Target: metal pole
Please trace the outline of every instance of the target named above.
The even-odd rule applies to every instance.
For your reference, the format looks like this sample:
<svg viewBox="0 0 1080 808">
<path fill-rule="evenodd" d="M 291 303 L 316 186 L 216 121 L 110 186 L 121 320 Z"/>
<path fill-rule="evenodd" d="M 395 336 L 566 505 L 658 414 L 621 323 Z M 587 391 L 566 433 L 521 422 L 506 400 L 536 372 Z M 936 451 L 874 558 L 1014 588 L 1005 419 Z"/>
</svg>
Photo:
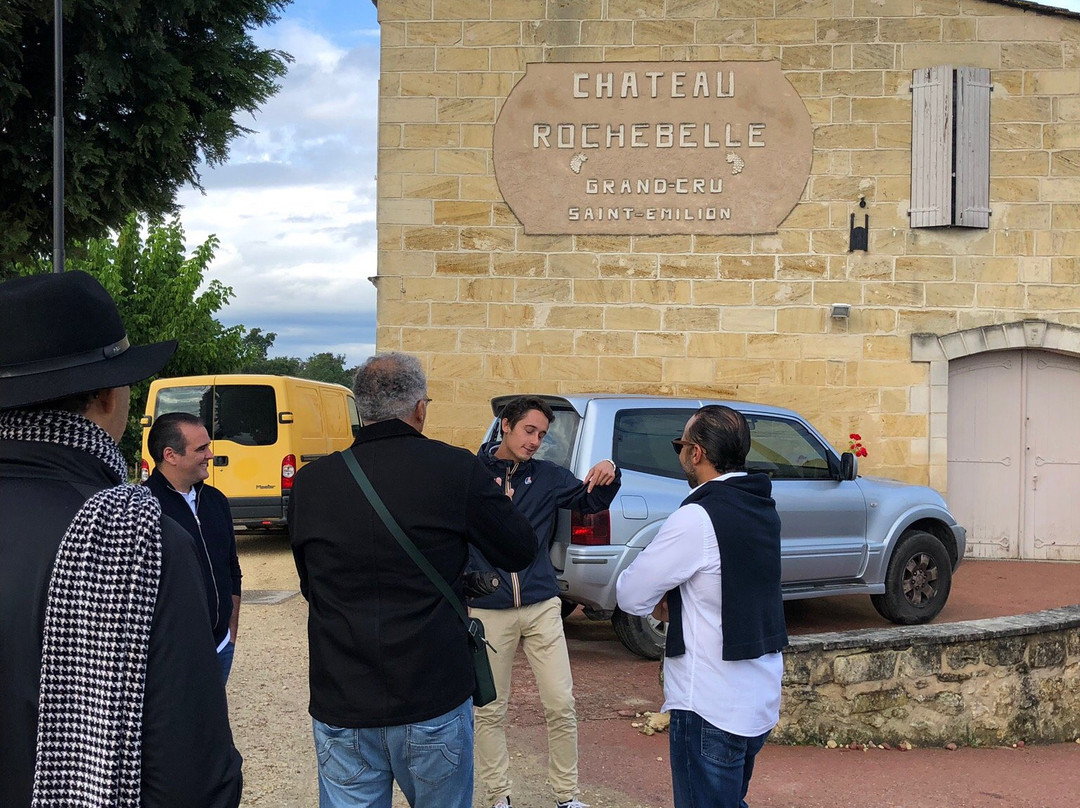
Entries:
<svg viewBox="0 0 1080 808">
<path fill-rule="evenodd" d="M 60 273 L 64 272 L 64 135 L 63 112 L 63 44 L 62 27 L 63 0 L 54 0 L 54 35 L 55 109 L 53 121 L 54 146 L 53 153 L 53 273 Z"/>
</svg>

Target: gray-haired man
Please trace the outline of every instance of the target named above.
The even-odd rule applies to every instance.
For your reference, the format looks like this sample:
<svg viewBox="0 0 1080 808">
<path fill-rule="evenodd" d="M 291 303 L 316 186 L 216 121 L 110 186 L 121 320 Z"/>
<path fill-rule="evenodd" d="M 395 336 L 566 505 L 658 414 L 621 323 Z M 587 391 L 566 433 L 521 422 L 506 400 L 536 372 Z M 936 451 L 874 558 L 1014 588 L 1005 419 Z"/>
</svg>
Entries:
<svg viewBox="0 0 1080 808">
<path fill-rule="evenodd" d="M 455 610 L 385 527 L 338 453 L 315 461 L 297 472 L 290 502 L 290 533 L 302 592 L 309 602 L 310 704 L 318 760 L 321 807 L 368 806 L 389 807 L 395 779 L 413 808 L 471 808 L 473 785 L 473 668 L 465 629 Z M 350 450 L 390 513 L 459 599 L 470 544 L 502 568 L 517 571 L 527 566 L 537 552 L 534 530 L 472 454 L 422 436 L 430 401 L 423 371 L 415 357 L 392 352 L 372 357 L 358 369 L 354 386 L 358 411 L 364 424 Z"/>
</svg>

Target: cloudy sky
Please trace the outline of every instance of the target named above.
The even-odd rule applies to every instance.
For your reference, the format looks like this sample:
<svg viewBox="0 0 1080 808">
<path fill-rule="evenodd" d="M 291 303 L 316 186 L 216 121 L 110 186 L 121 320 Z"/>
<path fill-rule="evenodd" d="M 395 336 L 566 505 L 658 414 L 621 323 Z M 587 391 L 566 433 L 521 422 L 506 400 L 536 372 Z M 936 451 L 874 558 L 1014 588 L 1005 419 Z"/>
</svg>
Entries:
<svg viewBox="0 0 1080 808">
<path fill-rule="evenodd" d="M 236 297 L 219 319 L 278 333 L 272 354 L 305 357 L 324 350 L 346 355 L 347 367 L 358 363 L 375 350 L 375 289 L 367 279 L 376 274 L 375 193 L 379 29 L 371 0 L 293 0 L 277 24 L 253 34 L 261 45 L 288 51 L 295 59 L 278 92 L 247 125 L 256 132 L 233 143 L 228 164 L 203 173 L 204 194 L 188 188 L 180 193 L 181 219 L 192 247 L 215 233 L 221 242 L 209 275 L 233 287 Z M 1080 11 L 1080 0 L 1058 0 L 1046 4 Z"/>
<path fill-rule="evenodd" d="M 218 319 L 278 333 L 271 354 L 305 357 L 322 350 L 345 354 L 348 366 L 359 363 L 375 349 L 375 289 L 367 278 L 376 274 L 375 217 L 376 138 L 379 30 L 371 0 L 294 0 L 277 24 L 253 33 L 259 45 L 287 51 L 295 58 L 278 92 L 253 118 L 239 121 L 256 132 L 232 144 L 228 164 L 202 173 L 204 193 L 188 188 L 180 192 L 181 221 L 191 246 L 216 233 L 220 244 L 208 275 L 234 288 L 236 298 Z"/>
</svg>

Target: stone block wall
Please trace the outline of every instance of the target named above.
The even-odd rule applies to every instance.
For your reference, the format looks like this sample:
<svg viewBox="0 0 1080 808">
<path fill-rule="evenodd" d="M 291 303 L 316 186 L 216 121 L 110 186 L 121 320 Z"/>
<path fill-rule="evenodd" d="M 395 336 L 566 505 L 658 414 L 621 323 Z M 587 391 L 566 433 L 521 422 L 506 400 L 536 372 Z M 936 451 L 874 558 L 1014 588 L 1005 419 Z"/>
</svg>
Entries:
<svg viewBox="0 0 1080 808">
<path fill-rule="evenodd" d="M 998 745 L 1025 742 L 1067 742 L 1080 738 L 1080 605 L 1025 615 L 959 623 L 799 636 L 786 651 L 781 721 L 770 740 L 802 744 L 868 742 L 897 744 L 905 740 L 919 746 L 938 746 L 952 742 L 962 745 Z"/>
<path fill-rule="evenodd" d="M 807 415 L 841 451 L 856 431 L 870 452 L 860 470 L 946 488 L 945 440 L 931 440 L 945 402 L 931 403 L 929 367 L 911 359 L 912 334 L 942 334 L 1035 318 L 1077 327 L 1080 316 L 1080 17 L 1006 3 L 961 0 L 381 0 L 382 49 L 378 187 L 378 349 L 417 353 L 430 374 L 430 435 L 475 448 L 490 417 L 489 398 L 508 392 L 609 391 L 737 398 L 794 407 Z M 814 127 L 814 161 L 800 201 L 775 233 L 749 236 L 528 236 L 500 195 L 492 164 L 492 134 L 502 104 L 531 61 L 776 60 L 808 108 Z M 991 69 L 991 222 L 989 230 L 909 228 L 912 71 L 936 63 Z M 868 252 L 848 252 L 849 216 L 870 215 Z M 851 304 L 847 321 L 829 317 L 832 303 Z"/>
</svg>

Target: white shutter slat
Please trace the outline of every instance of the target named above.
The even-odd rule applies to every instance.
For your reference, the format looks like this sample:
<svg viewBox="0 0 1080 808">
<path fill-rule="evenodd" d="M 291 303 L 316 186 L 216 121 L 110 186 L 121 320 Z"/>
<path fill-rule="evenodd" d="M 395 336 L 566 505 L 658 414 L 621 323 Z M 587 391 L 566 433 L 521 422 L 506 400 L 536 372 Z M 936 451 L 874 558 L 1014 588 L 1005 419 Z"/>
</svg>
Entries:
<svg viewBox="0 0 1080 808">
<path fill-rule="evenodd" d="M 910 223 L 912 227 L 928 227 L 948 225 L 952 223 L 953 66 L 934 66 L 914 70 L 912 76 L 912 142 Z"/>
<path fill-rule="evenodd" d="M 956 180 L 954 225 L 988 229 L 990 213 L 989 186 L 990 132 L 990 97 L 992 88 L 989 69 L 981 68 L 959 67 L 956 76 L 957 129 L 956 134 Z"/>
</svg>

